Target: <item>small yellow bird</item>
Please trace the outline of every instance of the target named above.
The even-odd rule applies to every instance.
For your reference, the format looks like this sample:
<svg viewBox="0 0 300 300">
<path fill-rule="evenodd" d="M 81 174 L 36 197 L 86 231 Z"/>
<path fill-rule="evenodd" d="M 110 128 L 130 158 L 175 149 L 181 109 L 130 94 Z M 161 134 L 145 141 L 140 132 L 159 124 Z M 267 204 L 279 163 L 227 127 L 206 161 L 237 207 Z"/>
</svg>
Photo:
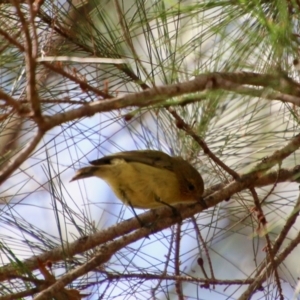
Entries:
<svg viewBox="0 0 300 300">
<path fill-rule="evenodd" d="M 204 190 L 204 185 L 202 177 L 196 169 L 181 157 L 172 157 L 167 154 L 160 151 L 150 150 L 141 150 L 139 151 L 128 151 L 112 154 L 90 162 L 91 166 L 86 167 L 79 169 L 71 180 L 72 181 L 93 176 L 99 177 L 108 183 L 118 198 L 128 205 L 134 208 L 151 209 L 165 205 L 170 206 L 177 203 L 188 203 L 202 201 L 202 197 Z"/>
</svg>

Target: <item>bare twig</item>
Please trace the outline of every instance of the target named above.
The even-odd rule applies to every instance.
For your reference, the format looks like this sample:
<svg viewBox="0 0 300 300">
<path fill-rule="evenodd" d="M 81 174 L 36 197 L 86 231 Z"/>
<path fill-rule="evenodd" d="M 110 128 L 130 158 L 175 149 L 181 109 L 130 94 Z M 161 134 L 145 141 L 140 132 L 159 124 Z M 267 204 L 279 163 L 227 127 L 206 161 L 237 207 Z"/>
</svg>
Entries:
<svg viewBox="0 0 300 300">
<path fill-rule="evenodd" d="M 76 83 L 85 91 L 91 91 L 102 98 L 99 102 L 103 101 L 103 99 L 110 99 L 113 97 L 112 96 L 88 84 L 86 81 L 82 80 L 77 76 L 70 74 L 70 72 L 65 71 L 61 65 L 53 63 L 46 62 L 42 62 L 42 64 L 51 70 L 71 80 Z M 83 105 L 86 106 L 87 104 Z"/>
<path fill-rule="evenodd" d="M 38 130 L 33 138 L 30 142 L 28 142 L 27 146 L 17 154 L 14 158 L 14 160 L 10 161 L 0 172 L 0 184 L 2 184 L 19 166 L 27 159 L 30 154 L 41 140 L 44 134 L 43 130 Z"/>
<path fill-rule="evenodd" d="M 154 280 L 169 280 L 174 281 L 178 279 L 183 282 L 190 282 L 201 283 L 205 284 L 208 283 L 214 285 L 214 284 L 219 285 L 247 285 L 253 283 L 254 279 L 237 280 L 233 279 L 232 280 L 210 279 L 205 279 L 197 277 L 187 276 L 180 275 L 182 276 L 180 276 L 164 274 L 156 274 L 146 273 L 142 272 L 144 273 L 116 274 L 107 273 L 107 277 L 112 280 L 125 279 L 131 279 Z M 99 282 L 100 284 L 105 280 Z"/>
<path fill-rule="evenodd" d="M 273 266 L 272 270 L 274 273 L 275 279 L 279 293 L 280 297 L 280 300 L 283 300 L 282 288 L 281 285 L 277 269 L 275 263 L 275 259 L 273 250 L 270 238 L 268 233 L 266 230 L 262 230 L 264 231 L 264 235 L 267 243 L 266 251 L 267 251 L 269 257 L 269 261 L 270 261 L 272 266 Z M 265 216 L 261 207 L 261 204 L 255 189 L 250 187 L 250 191 L 253 197 L 255 205 L 255 209 L 256 209 L 258 217 L 259 227 L 265 228 L 267 222 Z M 269 276 L 273 273 L 271 272 L 270 271 Z"/>
<path fill-rule="evenodd" d="M 276 253 L 278 252 L 283 242 L 286 237 L 288 232 L 290 229 L 294 224 L 296 220 L 299 215 L 300 205 L 300 192 L 297 200 L 294 206 L 294 208 L 293 210 L 287 219 L 284 226 L 281 231 L 277 238 L 276 238 L 275 242 L 273 246 L 273 252 Z"/>
<path fill-rule="evenodd" d="M 180 258 L 180 252 L 181 234 L 181 223 L 178 223 L 176 227 L 175 249 L 174 261 L 175 273 L 179 278 L 180 276 L 180 263 L 181 265 Z M 175 283 L 175 287 L 178 299 L 180 300 L 184 300 L 182 288 L 182 283 L 180 280 L 176 280 Z"/>
<path fill-rule="evenodd" d="M 27 98 L 31 101 L 33 113 L 38 119 L 41 115 L 40 106 L 38 98 L 38 95 L 36 87 L 36 68 L 37 46 L 37 38 L 36 33 L 32 36 L 30 33 L 29 25 L 22 12 L 20 6 L 20 2 L 13 0 L 12 1 L 16 10 L 21 23 L 23 32 L 25 37 L 25 48 L 24 46 L 25 54 L 25 66 L 27 82 L 26 85 L 26 90 Z M 34 20 L 31 20 L 32 26 L 31 30 L 35 33 L 35 27 Z M 28 5 L 32 8 L 31 4 Z"/>
<path fill-rule="evenodd" d="M 276 239 L 274 244 L 272 248 L 273 250 L 274 256 L 278 252 L 282 244 L 286 238 L 288 233 L 288 232 L 295 222 L 298 216 L 299 216 L 300 204 L 300 193 L 294 207 L 294 208 L 290 215 L 286 221 L 284 226 Z M 255 277 L 256 277 L 261 274 L 264 269 L 266 263 L 264 260 L 256 271 L 256 273 Z"/>
<path fill-rule="evenodd" d="M 127 245 L 136 241 L 146 236 L 143 235 L 149 230 L 145 228 L 141 228 L 135 232 L 126 236 L 124 236 L 117 240 L 107 243 L 101 247 L 97 254 L 93 257 L 86 263 L 75 269 L 67 273 L 60 278 L 52 285 L 46 289 L 33 299 L 38 300 L 45 300 L 49 299 L 67 285 L 73 281 L 77 278 L 91 271 L 100 265 L 103 264 L 109 260 L 113 254 Z M 154 224 L 151 229 L 157 231 L 158 227 L 157 222 L 155 226 Z"/>
<path fill-rule="evenodd" d="M 210 74 L 203 74 L 192 80 L 186 82 L 163 86 L 159 86 L 140 92 L 125 95 L 105 101 L 101 100 L 86 104 L 81 107 L 65 112 L 47 118 L 47 128 L 50 129 L 63 123 L 75 120 L 84 117 L 93 115 L 99 112 L 104 112 L 123 108 L 127 108 L 132 106 L 143 107 L 161 103 L 170 98 L 171 97 L 179 96 L 188 93 L 202 91 L 206 89 L 216 89 L 215 85 L 209 84 L 212 82 L 218 83 L 217 85 L 218 89 L 226 89 L 226 83 L 223 78 L 224 77 L 232 75 L 232 73 L 226 73 L 222 74 L 216 73 Z M 45 65 L 54 71 L 59 73 L 67 77 L 76 82 L 86 90 L 90 90 L 107 99 L 112 97 L 102 92 L 97 89 L 92 87 L 85 82 L 79 79 L 75 76 L 71 75 L 64 71 L 61 67 L 57 67 L 52 64 L 44 62 Z M 278 78 L 270 75 L 262 75 L 243 73 L 243 84 L 252 83 L 251 76 L 256 76 L 260 79 L 259 81 L 263 86 L 263 79 L 270 77 L 274 79 Z"/>
<path fill-rule="evenodd" d="M 39 292 L 39 289 L 37 288 L 31 288 L 17 293 L 13 293 L 8 295 L 2 296 L 0 296 L 0 300 L 10 300 L 23 299 L 21 298 L 32 296 L 38 292 Z"/>
<path fill-rule="evenodd" d="M 67 56 L 43 56 L 45 57 L 41 57 L 37 58 L 37 62 L 55 62 L 59 61 L 60 62 L 64 61 L 69 62 L 83 63 L 85 64 L 90 63 L 97 64 L 124 64 L 126 61 L 123 59 L 119 59 L 100 57 L 85 57 Z"/>
<path fill-rule="evenodd" d="M 21 115 L 24 114 L 29 114 L 30 112 L 29 110 L 21 105 L 20 104 L 20 103 L 6 93 L 4 93 L 1 89 L 0 92 L 0 99 L 5 101 L 7 105 L 12 107 L 17 113 Z"/>
<path fill-rule="evenodd" d="M 173 245 L 175 237 L 175 236 L 173 233 L 171 236 L 171 241 L 170 239 L 168 253 L 166 256 L 166 259 L 164 265 L 164 270 L 162 272 L 162 276 L 167 275 L 167 270 L 168 272 L 169 265 L 171 258 L 172 251 L 173 249 Z M 156 285 L 156 286 L 151 289 L 151 295 L 153 296 L 153 300 L 155 297 L 155 293 L 159 287 L 163 279 L 160 280 L 159 279 Z"/>
<path fill-rule="evenodd" d="M 270 261 L 268 264 L 264 269 L 264 271 L 258 276 L 256 278 L 249 286 L 246 290 L 238 299 L 239 300 L 246 300 L 250 299 L 251 295 L 259 288 L 269 275 L 269 272 L 275 267 L 276 267 L 281 264 L 288 255 L 297 247 L 300 242 L 300 233 L 298 233 L 298 234 L 290 243 L 276 258 L 273 265 Z"/>
<path fill-rule="evenodd" d="M 36 61 L 38 53 L 38 39 L 36 30 L 35 19 L 36 11 L 35 11 L 32 3 L 28 0 L 27 2 L 30 12 L 28 26 L 30 23 L 30 29 L 26 26 L 24 26 L 25 37 L 25 56 L 26 76 L 27 80 L 26 89 L 26 94 L 28 99 L 30 99 L 31 104 L 31 108 L 34 116 L 37 123 L 42 122 L 41 117 L 41 109 L 38 95 L 38 91 L 36 83 L 36 69 L 37 65 Z"/>
<path fill-rule="evenodd" d="M 22 52 L 26 51 L 25 50 L 24 46 L 17 41 L 16 39 L 21 33 L 21 31 L 20 31 L 16 34 L 13 37 L 4 30 L 1 27 L 0 30 L 0 35 L 1 35 L 5 38 L 3 39 L 7 41 L 11 44 L 15 46 Z"/>
<path fill-rule="evenodd" d="M 208 155 L 216 164 L 222 168 L 235 179 L 239 179 L 240 175 L 230 168 L 224 163 L 213 153 L 212 153 L 207 145 L 193 130 L 177 113 L 173 108 L 168 108 L 168 110 L 176 120 L 176 124 L 178 128 L 183 130 L 195 140 L 201 147 L 206 155 Z"/>
<path fill-rule="evenodd" d="M 215 279 L 215 277 L 212 264 L 207 246 L 200 231 L 195 218 L 193 215 L 192 218 L 191 218 L 197 235 L 201 242 L 203 248 L 206 255 L 212 279 Z M 200 266 L 205 277 L 206 278 L 208 279 L 208 277 L 203 265 L 203 264 Z"/>
</svg>

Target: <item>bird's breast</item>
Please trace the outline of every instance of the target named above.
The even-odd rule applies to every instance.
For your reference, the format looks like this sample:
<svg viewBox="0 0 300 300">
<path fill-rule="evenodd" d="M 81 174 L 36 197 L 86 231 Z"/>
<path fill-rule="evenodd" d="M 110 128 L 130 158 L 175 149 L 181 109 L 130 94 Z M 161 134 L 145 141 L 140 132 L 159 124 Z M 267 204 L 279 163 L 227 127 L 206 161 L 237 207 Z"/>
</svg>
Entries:
<svg viewBox="0 0 300 300">
<path fill-rule="evenodd" d="M 125 203 L 137 208 L 143 208 L 148 209 L 163 206 L 162 202 L 169 204 L 180 202 L 182 197 L 179 186 L 179 183 L 175 174 L 167 169 L 159 168 L 140 163 L 130 162 L 132 163 L 115 164 L 113 167 L 115 168 L 114 172 L 114 176 L 105 179 L 114 191 L 115 194 Z"/>
</svg>

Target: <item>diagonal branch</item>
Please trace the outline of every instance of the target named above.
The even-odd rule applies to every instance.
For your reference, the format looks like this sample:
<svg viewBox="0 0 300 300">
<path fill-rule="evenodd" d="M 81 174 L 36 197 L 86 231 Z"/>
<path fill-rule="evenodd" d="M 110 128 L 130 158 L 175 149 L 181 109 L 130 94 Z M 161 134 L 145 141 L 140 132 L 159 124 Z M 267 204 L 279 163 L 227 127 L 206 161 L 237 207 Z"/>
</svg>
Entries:
<svg viewBox="0 0 300 300">
<path fill-rule="evenodd" d="M 178 128 L 183 130 L 184 131 L 196 141 L 201 147 L 206 155 L 211 159 L 219 166 L 222 168 L 235 179 L 239 179 L 239 174 L 230 168 L 215 155 L 209 148 L 205 142 L 199 135 L 195 133 L 193 129 L 186 123 L 184 121 L 177 113 L 174 109 L 170 108 L 168 108 L 168 110 L 176 120 L 176 124 Z"/>
<path fill-rule="evenodd" d="M 113 98 L 105 101 L 101 100 L 86 104 L 78 108 L 49 117 L 47 123 L 47 128 L 50 129 L 65 122 L 73 121 L 80 118 L 94 115 L 99 112 L 104 112 L 131 107 L 145 107 L 159 104 L 163 105 L 165 101 L 172 97 L 180 96 L 185 94 L 198 92 L 206 90 L 228 90 L 232 91 L 232 84 L 235 83 L 228 81 L 231 77 L 242 84 L 248 85 L 252 83 L 260 84 L 263 87 L 268 87 L 268 80 L 275 82 L 279 80 L 277 75 L 267 75 L 252 73 L 242 73 L 243 77 L 238 73 L 210 73 L 200 75 L 192 80 L 180 83 L 162 86 L 159 86 L 136 93 L 123 95 L 119 97 Z M 290 91 L 292 96 L 293 95 L 299 96 L 296 88 L 295 88 L 293 83 L 287 87 L 284 85 L 278 85 L 276 89 L 283 92 Z M 60 71 L 63 69 L 55 67 L 50 64 L 46 64 L 53 70 Z M 85 89 L 90 89 L 92 88 L 85 83 Z M 92 92 L 96 92 L 94 87 Z M 241 76 L 240 80 L 236 80 Z"/>
<path fill-rule="evenodd" d="M 27 259 L 22 262 L 26 270 L 33 270 L 38 268 L 37 261 L 44 262 L 48 260 L 55 262 L 75 255 L 86 251 L 94 247 L 110 241 L 121 236 L 125 236 L 141 226 L 136 218 L 132 218 L 87 237 L 78 240 L 63 248 L 59 247 L 55 249 Z M 258 182 L 260 171 L 253 171 L 242 176 L 240 180 L 231 182 L 221 189 L 204 198 L 208 207 L 213 207 L 224 200 L 229 198 L 234 194 L 239 192 L 251 186 L 255 186 L 255 183 Z M 155 222 L 156 230 L 159 231 L 177 223 L 178 219 L 174 216 L 173 211 L 167 207 L 164 207 L 153 210 L 151 210 L 139 215 L 140 220 L 145 224 L 153 223 L 158 218 L 161 222 Z M 278 158 L 292 154 L 294 150 L 300 146 L 300 135 L 296 135 L 286 146 L 275 152 L 268 158 L 269 162 L 276 163 Z M 174 206 L 181 214 L 182 219 L 190 217 L 204 210 L 201 204 L 181 205 Z M 17 277 L 19 273 L 14 264 L 9 264 L 0 268 L 0 280 L 12 279 Z M 143 232 L 142 237 L 153 234 L 153 228 L 146 228 L 138 229 L 137 232 Z M 260 165 L 257 165 L 259 170 Z"/>
<path fill-rule="evenodd" d="M 30 142 L 28 142 L 24 149 L 22 149 L 14 159 L 10 161 L 9 162 L 0 172 L 0 185 L 21 165 L 29 156 L 31 153 L 36 147 L 41 140 L 44 134 L 43 130 L 38 130 L 33 138 Z"/>
<path fill-rule="evenodd" d="M 299 245 L 300 241 L 300 233 L 299 233 L 282 252 L 278 255 L 274 261 L 274 265 L 272 262 L 269 262 L 267 266 L 265 267 L 263 272 L 258 276 L 257 277 L 253 283 L 251 283 L 244 293 L 237 299 L 239 300 L 246 300 L 250 299 L 253 294 L 257 289 L 261 287 L 261 285 L 269 276 L 269 275 L 273 268 L 279 266 L 284 260 L 288 255 L 290 253 Z"/>
</svg>

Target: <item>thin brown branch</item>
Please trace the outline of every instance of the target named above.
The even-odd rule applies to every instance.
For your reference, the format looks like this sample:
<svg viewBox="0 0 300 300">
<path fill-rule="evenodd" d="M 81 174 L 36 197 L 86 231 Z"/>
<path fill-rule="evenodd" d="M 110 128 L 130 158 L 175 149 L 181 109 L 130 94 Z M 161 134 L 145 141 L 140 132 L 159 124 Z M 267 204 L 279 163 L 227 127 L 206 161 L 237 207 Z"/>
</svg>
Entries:
<svg viewBox="0 0 300 300">
<path fill-rule="evenodd" d="M 268 254 L 268 259 L 271 263 L 271 266 L 273 266 L 272 270 L 274 273 L 275 280 L 276 282 L 280 297 L 280 300 L 283 300 L 282 288 L 281 285 L 280 280 L 277 269 L 275 263 L 275 258 L 270 238 L 268 232 L 264 230 L 264 234 L 267 244 L 266 250 Z M 265 228 L 267 222 L 265 216 L 261 207 L 261 205 L 256 191 L 253 187 L 249 189 L 253 197 L 256 211 L 258 216 L 259 228 L 260 226 L 262 229 L 266 229 Z M 272 272 L 271 272 L 267 275 L 271 276 Z"/>
<path fill-rule="evenodd" d="M 251 85 L 259 87 L 272 88 L 276 91 L 278 91 L 282 93 L 291 95 L 296 96 L 300 96 L 300 83 L 297 82 L 290 78 L 283 72 L 279 72 L 272 74 L 263 74 L 251 72 L 236 72 L 232 73 L 219 73 L 221 78 L 214 78 L 214 85 L 219 88 L 222 85 L 224 89 L 228 89 L 226 87 L 227 83 L 235 83 L 241 85 Z"/>
<path fill-rule="evenodd" d="M 52 18 L 48 15 L 41 13 L 37 14 L 42 20 L 60 36 L 64 38 L 72 43 L 81 51 L 86 53 L 90 53 L 90 56 L 99 55 L 97 56 L 102 56 L 101 53 L 96 52 L 94 47 L 92 52 L 91 47 L 79 42 L 80 40 L 73 34 L 69 34 L 73 31 L 68 28 L 63 27 L 63 22 L 58 22 Z M 125 74 L 130 78 L 132 82 L 136 83 L 139 87 L 145 90 L 149 88 L 149 86 L 141 80 L 141 78 L 137 76 L 127 64 L 114 64 L 115 67 Z M 66 21 L 67 25 L 72 27 L 73 23 L 69 24 L 72 18 L 68 17 Z M 116 58 L 120 58 L 116 53 Z M 74 10 L 70 11 L 74 13 Z M 103 98 L 108 98 L 107 96 Z"/>
<path fill-rule="evenodd" d="M 32 289 L 27 289 L 23 291 L 17 293 L 13 293 L 8 295 L 2 296 L 0 296 L 0 300 L 10 300 L 23 299 L 21 298 L 32 296 L 38 292 L 39 292 L 39 289 L 37 288 L 30 288 Z"/>
<path fill-rule="evenodd" d="M 75 280 L 77 278 L 91 271 L 100 265 L 108 261 L 113 254 L 127 245 L 145 237 L 150 232 L 154 233 L 168 227 L 167 223 L 169 222 L 165 219 L 161 222 L 156 222 L 152 224 L 151 228 L 141 228 L 134 232 L 126 236 L 121 237 L 120 239 L 109 242 L 102 246 L 97 255 L 89 260 L 88 262 L 73 270 L 64 275 L 59 279 L 51 286 L 39 294 L 34 300 L 44 300 L 49 299 L 68 284 Z M 169 211 L 172 215 L 173 212 L 170 209 Z"/>
<path fill-rule="evenodd" d="M 250 174 L 252 174 L 257 178 L 261 177 L 265 172 L 277 164 L 281 164 L 282 161 L 297 150 L 300 146 L 300 134 L 296 134 L 287 145 L 280 150 L 279 151 L 275 151 L 270 157 L 267 157 L 261 162 L 256 165 L 249 174 L 245 175 L 251 178 Z M 241 180 L 243 179 L 242 177 Z"/>
<path fill-rule="evenodd" d="M 178 223 L 176 227 L 175 247 L 174 263 L 175 275 L 177 275 L 179 278 L 180 276 L 180 263 L 181 265 L 180 258 L 180 252 L 181 234 L 181 223 Z M 182 288 L 182 283 L 180 280 L 176 280 L 175 283 L 175 288 L 177 296 L 179 300 L 184 300 Z"/>
<path fill-rule="evenodd" d="M 287 169 L 280 169 L 278 173 L 278 171 L 272 171 L 266 174 L 259 178 L 254 182 L 253 187 L 260 187 L 277 184 L 277 183 L 290 182 L 300 182 L 300 166 L 298 165 L 293 168 Z M 204 193 L 204 197 L 206 197 L 214 192 L 218 191 L 224 187 L 227 183 L 220 183 L 214 185 L 210 187 L 207 187 Z"/>
<path fill-rule="evenodd" d="M 173 248 L 173 244 L 175 239 L 175 235 L 173 233 L 171 236 L 171 241 L 170 239 L 168 253 L 166 256 L 166 259 L 164 265 L 164 270 L 162 271 L 162 275 L 167 275 L 167 270 L 168 272 L 169 265 L 171 258 Z M 160 280 L 159 279 L 155 287 L 151 288 L 151 294 L 154 300 L 155 297 L 155 293 L 159 287 L 163 279 Z"/>
<path fill-rule="evenodd" d="M 5 93 L 0 89 L 0 99 L 5 101 L 7 105 L 7 106 L 11 106 L 14 110 L 16 110 L 18 114 L 22 115 L 25 114 L 29 114 L 30 112 L 27 108 L 22 105 L 20 105 L 20 103 L 13 98 L 7 94 Z"/>
<path fill-rule="evenodd" d="M 40 103 L 45 103 L 50 104 L 48 103 L 59 104 L 68 104 L 79 105 L 79 104 L 83 105 L 87 103 L 87 101 L 83 100 L 72 100 L 68 97 L 65 97 L 61 99 L 45 98 L 40 98 Z M 28 99 L 24 98 L 17 100 L 17 103 L 23 104 L 24 103 L 29 103 Z M 0 108 L 4 108 L 7 106 L 5 105 L 0 105 Z M 29 114 L 29 111 L 28 112 Z"/>
<path fill-rule="evenodd" d="M 250 299 L 253 294 L 259 288 L 269 275 L 269 274 L 273 268 L 274 267 L 278 267 L 293 250 L 299 245 L 300 241 L 300 231 L 298 234 L 290 243 L 276 258 L 274 262 L 274 266 L 270 261 L 268 264 L 264 269 L 262 273 L 258 276 L 256 278 L 249 286 L 246 290 L 238 299 L 239 300 L 246 300 Z"/>
<path fill-rule="evenodd" d="M 276 253 L 278 252 L 284 240 L 286 239 L 288 232 L 290 229 L 295 223 L 295 222 L 299 215 L 300 205 L 300 192 L 297 200 L 294 206 L 294 208 L 293 210 L 285 222 L 285 224 L 280 233 L 276 239 L 274 244 L 273 247 L 273 252 Z"/>
<path fill-rule="evenodd" d="M 73 121 L 80 118 L 93 115 L 99 112 L 103 112 L 135 106 L 140 107 L 144 107 L 157 104 L 161 104 L 168 99 L 172 97 L 183 95 L 187 93 L 192 93 L 202 91 L 206 89 L 226 89 L 226 81 L 224 81 L 223 77 L 228 78 L 232 75 L 235 78 L 239 74 L 231 73 L 225 73 L 223 74 L 217 73 L 198 75 L 194 80 L 165 86 L 159 86 L 140 92 L 125 95 L 105 101 L 101 100 L 86 104 L 81 107 L 63 113 L 48 117 L 47 128 L 50 129 L 65 122 Z M 76 82 L 85 90 L 90 90 L 107 99 L 112 97 L 89 85 L 75 76 L 69 74 L 60 67 L 44 62 L 43 64 L 52 70 Z M 278 77 L 271 75 L 263 75 L 252 73 L 243 73 L 243 84 L 250 84 L 252 81 L 251 76 L 260 78 L 259 82 L 263 85 L 264 81 L 269 78 L 273 78 L 274 80 Z"/>
<path fill-rule="evenodd" d="M 300 205 L 300 192 L 297 200 L 294 206 L 294 208 L 292 212 L 286 221 L 284 226 L 283 228 L 276 239 L 275 242 L 273 246 L 273 250 L 274 256 L 278 252 L 282 244 L 286 238 L 289 230 L 294 224 L 296 220 L 299 215 Z M 264 267 L 266 263 L 267 262 L 263 261 L 260 266 L 256 271 L 256 277 L 261 274 L 265 267 Z"/>
<path fill-rule="evenodd" d="M 123 237 L 119 239 L 108 243 L 102 246 L 97 255 L 91 259 L 86 263 L 78 268 L 71 271 L 64 275 L 51 286 L 39 294 L 34 300 L 44 300 L 48 299 L 74 280 L 79 277 L 91 271 L 100 265 L 108 261 L 113 254 L 117 251 L 121 249 L 125 246 L 130 244 L 145 236 L 149 229 L 145 228 L 142 228 L 129 235 Z M 164 222 L 157 222 L 153 224 L 150 230 L 153 232 L 156 232 L 164 227 L 162 224 Z M 176 276 L 177 278 L 181 276 Z"/>
<path fill-rule="evenodd" d="M 266 88 L 267 90 L 262 89 L 260 90 L 255 89 L 242 86 L 233 83 L 227 85 L 227 91 L 231 91 L 237 93 L 241 95 L 247 95 L 252 97 L 256 97 L 264 99 L 273 100 L 277 100 L 293 104 L 299 106 L 300 106 L 300 97 L 298 96 L 286 94 L 287 93 L 275 92 L 271 91 Z"/>
<path fill-rule="evenodd" d="M 80 86 L 82 90 L 87 91 L 91 91 L 102 98 L 99 102 L 103 101 L 103 99 L 110 99 L 113 97 L 112 96 L 88 84 L 86 81 L 82 80 L 77 76 L 71 74 L 63 69 L 62 65 L 53 63 L 43 62 L 41 63 L 46 66 L 49 69 L 55 72 L 56 73 L 61 75 L 71 80 L 76 83 Z"/>
<path fill-rule="evenodd" d="M 288 218 L 285 223 L 285 225 L 278 236 L 275 242 L 272 250 L 273 250 L 274 255 L 278 252 L 283 242 L 286 238 L 288 232 L 295 222 L 298 216 L 299 216 L 300 202 L 300 193 L 299 196 L 295 205 L 293 211 Z M 265 260 L 264 263 L 263 261 L 258 269 L 257 269 L 255 277 L 256 278 L 261 275 L 264 270 L 265 272 L 265 266 L 267 262 Z M 284 251 L 283 252 L 280 256 L 281 256 L 281 258 Z M 262 281 L 260 282 L 263 282 L 263 278 Z M 274 267 L 274 262 L 273 265 Z"/>
<path fill-rule="evenodd" d="M 10 110 L 9 112 L 4 114 L 0 114 L 0 122 L 2 122 L 12 115 L 14 111 L 15 110 Z"/>
<path fill-rule="evenodd" d="M 15 46 L 22 52 L 26 51 L 25 50 L 24 46 L 17 41 L 16 39 L 21 33 L 21 31 L 20 31 L 12 37 L 12 36 L 2 29 L 0 27 L 0 35 L 1 35 L 5 38 L 3 39 L 7 41 L 11 44 Z"/>
<path fill-rule="evenodd" d="M 280 167 L 277 172 L 277 176 L 276 180 L 269 191 L 268 192 L 260 202 L 260 204 L 263 204 L 270 195 L 272 195 L 277 185 L 280 172 Z M 279 166 L 281 167 L 281 165 L 279 162 Z"/>
<path fill-rule="evenodd" d="M 17 14 L 21 23 L 23 34 L 24 32 L 25 50 L 25 62 L 26 80 L 27 78 L 26 87 L 26 91 L 27 97 L 31 102 L 34 115 L 38 118 L 41 116 L 40 106 L 39 104 L 37 91 L 36 86 L 36 68 L 37 46 L 37 37 L 32 37 L 30 32 L 29 25 L 22 12 L 20 7 L 20 3 L 15 0 L 11 0 L 17 12 Z M 33 32 L 35 27 L 33 20 L 32 28 Z"/>
<path fill-rule="evenodd" d="M 255 183 L 255 187 L 258 187 L 277 184 L 277 183 L 288 182 L 288 181 L 293 182 L 300 182 L 300 166 L 298 165 L 293 168 L 289 169 L 281 169 L 277 171 L 273 171 L 266 174 L 259 178 Z"/>
<path fill-rule="evenodd" d="M 289 143 L 287 143 L 284 147 L 279 150 L 275 151 L 272 155 L 265 159 L 254 167 L 253 170 L 246 174 L 242 175 L 240 179 L 235 182 L 231 182 L 223 188 L 222 193 L 224 197 L 223 199 L 228 199 L 232 195 L 237 192 L 236 189 L 236 183 L 242 190 L 245 188 L 255 186 L 256 181 L 261 177 L 264 173 L 275 165 L 282 162 L 286 158 L 297 150 L 300 146 L 300 133 L 291 139 Z M 210 207 L 215 205 L 213 198 L 216 193 L 213 194 L 206 197 L 205 200 Z M 276 180 L 278 179 L 276 174 Z"/>
<path fill-rule="evenodd" d="M 114 253 L 126 246 L 144 237 L 145 232 L 149 230 L 145 228 L 141 228 L 135 232 L 126 236 L 124 236 L 117 240 L 107 243 L 100 248 L 95 256 L 91 258 L 88 262 L 67 273 L 61 277 L 52 285 L 43 291 L 33 299 L 38 300 L 45 300 L 49 299 L 53 296 L 68 284 L 72 282 L 77 278 L 93 270 L 108 261 Z M 158 226 L 154 225 L 151 229 L 157 232 Z"/>
<path fill-rule="evenodd" d="M 37 145 L 41 140 L 44 134 L 43 130 L 38 130 L 33 138 L 30 142 L 28 142 L 24 149 L 19 152 L 14 158 L 14 159 L 8 162 L 5 166 L 0 172 L 0 184 L 2 184 L 19 166 L 26 160 Z"/>
<path fill-rule="evenodd" d="M 168 110 L 176 120 L 176 124 L 178 128 L 183 130 L 195 140 L 200 146 L 203 150 L 205 154 L 209 156 L 216 164 L 222 168 L 236 180 L 240 178 L 239 174 L 230 168 L 224 163 L 213 153 L 210 150 L 206 143 L 201 139 L 199 135 L 196 134 L 193 130 L 177 113 L 173 108 L 168 108 Z"/>
<path fill-rule="evenodd" d="M 29 19 L 28 26 L 31 25 L 29 29 L 24 27 L 24 33 L 26 29 L 28 32 L 25 33 L 25 66 L 27 82 L 26 85 L 26 94 L 28 99 L 30 99 L 31 104 L 31 108 L 36 121 L 39 122 L 41 117 L 41 109 L 38 95 L 38 91 L 36 81 L 36 71 L 37 63 L 36 61 L 38 53 L 38 40 L 35 23 L 35 17 L 36 13 L 33 7 L 33 4 L 28 0 L 27 2 L 29 9 Z"/>
<path fill-rule="evenodd" d="M 209 266 L 210 271 L 212 279 L 215 279 L 215 277 L 213 269 L 212 262 L 210 258 L 209 252 L 207 248 L 207 246 L 200 231 L 195 218 L 194 216 L 191 217 L 193 225 L 198 238 L 200 239 L 202 246 L 206 255 Z M 201 267 L 203 273 L 206 279 L 207 278 L 208 280 L 208 277 L 203 265 L 202 263 L 200 266 L 200 269 Z"/>
<path fill-rule="evenodd" d="M 183 282 L 189 282 L 209 284 L 224 285 L 247 285 L 253 283 L 254 279 L 245 279 L 241 280 L 237 279 L 228 280 L 216 279 L 205 279 L 197 277 L 187 276 L 185 276 L 167 275 L 146 273 L 142 272 L 144 273 L 116 274 L 107 273 L 107 277 L 112 280 L 126 279 L 130 279 L 153 280 L 169 280 L 174 281 L 178 279 Z"/>
</svg>

